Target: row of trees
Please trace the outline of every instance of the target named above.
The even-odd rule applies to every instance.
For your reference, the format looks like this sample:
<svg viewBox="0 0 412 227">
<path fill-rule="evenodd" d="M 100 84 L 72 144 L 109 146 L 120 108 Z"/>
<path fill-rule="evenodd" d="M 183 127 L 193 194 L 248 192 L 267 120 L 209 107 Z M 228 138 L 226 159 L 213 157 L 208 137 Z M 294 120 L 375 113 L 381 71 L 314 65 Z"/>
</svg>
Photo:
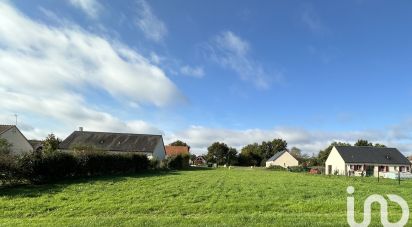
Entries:
<svg viewBox="0 0 412 227">
<path fill-rule="evenodd" d="M 207 155 L 205 157 L 208 162 L 217 163 L 219 166 L 224 164 L 231 165 L 256 166 L 265 166 L 266 161 L 275 154 L 284 150 L 288 150 L 303 166 L 323 166 L 333 147 L 334 146 L 352 146 L 350 143 L 336 142 L 331 143 L 329 146 L 322 150 L 316 155 L 309 156 L 309 155 L 303 153 L 299 148 L 295 147 L 288 149 L 286 141 L 279 138 L 271 141 L 264 141 L 259 144 L 257 143 L 249 144 L 243 147 L 239 153 L 235 148 L 231 147 L 224 143 L 218 142 L 214 142 L 208 149 Z M 363 146 L 386 147 L 385 145 L 377 143 L 373 144 L 367 140 L 359 139 L 353 146 Z"/>
</svg>

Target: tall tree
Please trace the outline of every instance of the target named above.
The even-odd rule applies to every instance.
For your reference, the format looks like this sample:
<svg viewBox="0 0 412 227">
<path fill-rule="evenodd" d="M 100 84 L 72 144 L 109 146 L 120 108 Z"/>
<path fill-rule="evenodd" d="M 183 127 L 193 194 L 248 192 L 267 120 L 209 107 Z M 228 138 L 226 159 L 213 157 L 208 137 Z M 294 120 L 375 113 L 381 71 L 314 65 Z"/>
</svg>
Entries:
<svg viewBox="0 0 412 227">
<path fill-rule="evenodd" d="M 367 140 L 360 139 L 353 145 L 356 146 L 372 146 L 374 145 Z"/>
<path fill-rule="evenodd" d="M 237 163 L 237 153 L 238 153 L 236 149 L 234 148 L 230 147 L 227 154 L 226 159 L 226 161 L 228 165 L 232 165 Z"/>
<path fill-rule="evenodd" d="M 62 141 L 53 134 L 49 134 L 43 142 L 43 152 L 47 153 L 51 153 L 57 151 L 58 147 L 61 142 Z"/>
<path fill-rule="evenodd" d="M 287 143 L 286 141 L 279 138 L 271 141 L 263 141 L 259 147 L 260 153 L 261 156 L 263 161 L 268 159 L 278 152 L 282 151 L 287 149 Z"/>
<path fill-rule="evenodd" d="M 334 146 L 350 146 L 352 145 L 348 143 L 338 142 L 333 142 L 326 148 L 325 149 L 320 151 L 318 155 L 317 162 L 317 164 L 321 165 L 325 165 L 324 164 L 329 155 L 331 151 Z"/>
<path fill-rule="evenodd" d="M 242 148 L 239 157 L 239 164 L 247 166 L 253 165 L 251 166 L 256 166 L 260 165 L 261 161 L 262 161 L 262 157 L 260 153 L 259 145 L 256 143 L 252 144 L 249 144 Z"/>
<path fill-rule="evenodd" d="M 208 147 L 208 152 L 206 156 L 207 161 L 210 162 L 216 162 L 218 165 L 229 164 L 236 160 L 236 156 L 237 152 L 236 149 L 228 147 L 225 143 L 216 142 L 214 143 Z"/>
<path fill-rule="evenodd" d="M 189 147 L 186 143 L 180 140 L 177 140 L 169 144 L 171 146 L 185 146 Z"/>
</svg>

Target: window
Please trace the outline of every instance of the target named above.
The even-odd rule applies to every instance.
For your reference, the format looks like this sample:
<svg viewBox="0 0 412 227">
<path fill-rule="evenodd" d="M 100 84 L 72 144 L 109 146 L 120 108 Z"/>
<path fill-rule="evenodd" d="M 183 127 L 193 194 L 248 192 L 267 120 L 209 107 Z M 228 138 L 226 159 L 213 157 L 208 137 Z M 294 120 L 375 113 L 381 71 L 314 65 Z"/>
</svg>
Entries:
<svg viewBox="0 0 412 227">
<path fill-rule="evenodd" d="M 362 169 L 362 165 L 354 165 L 353 168 L 354 171 L 361 171 Z"/>
<path fill-rule="evenodd" d="M 379 166 L 379 171 L 382 172 L 388 172 L 389 171 L 388 168 L 389 170 L 388 166 Z"/>
</svg>

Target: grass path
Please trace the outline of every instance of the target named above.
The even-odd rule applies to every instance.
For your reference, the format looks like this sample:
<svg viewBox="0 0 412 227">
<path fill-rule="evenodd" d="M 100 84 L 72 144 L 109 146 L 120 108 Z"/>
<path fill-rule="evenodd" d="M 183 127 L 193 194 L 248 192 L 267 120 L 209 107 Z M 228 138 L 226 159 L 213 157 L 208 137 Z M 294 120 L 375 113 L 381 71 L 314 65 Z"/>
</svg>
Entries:
<svg viewBox="0 0 412 227">
<path fill-rule="evenodd" d="M 357 219 L 362 217 L 360 211 L 363 211 L 363 199 L 372 194 L 396 194 L 402 196 L 412 206 L 412 181 L 403 181 L 399 187 L 395 180 L 383 180 L 378 184 L 375 178 L 356 178 L 317 176 L 307 174 L 269 171 L 260 169 L 236 168 L 235 169 L 199 170 L 164 173 L 151 173 L 129 176 L 101 177 L 85 180 L 66 181 L 51 185 L 27 186 L 0 189 L 0 225 L 27 225 L 50 226 L 60 225 L 81 226 L 123 226 L 140 225 L 157 226 L 162 225 L 185 226 L 189 225 L 206 226 L 263 226 L 267 225 L 284 226 L 346 226 L 346 188 L 350 185 L 355 187 Z M 400 208 L 395 204 L 389 203 L 389 215 L 392 221 L 397 220 L 400 216 Z M 374 226 L 379 222 L 378 205 L 373 205 Z"/>
</svg>

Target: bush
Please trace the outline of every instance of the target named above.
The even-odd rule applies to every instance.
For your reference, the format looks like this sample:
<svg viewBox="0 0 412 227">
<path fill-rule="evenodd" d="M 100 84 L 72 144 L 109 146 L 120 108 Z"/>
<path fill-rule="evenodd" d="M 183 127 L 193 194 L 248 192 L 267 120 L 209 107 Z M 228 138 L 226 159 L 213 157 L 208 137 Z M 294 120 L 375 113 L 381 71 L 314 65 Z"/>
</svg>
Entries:
<svg viewBox="0 0 412 227">
<path fill-rule="evenodd" d="M 308 172 L 309 168 L 301 166 L 290 166 L 292 167 L 288 167 L 288 170 L 291 172 Z"/>
<path fill-rule="evenodd" d="M 20 180 L 21 176 L 20 175 L 19 168 L 18 170 L 17 165 L 16 158 L 13 156 L 4 154 L 0 154 L 0 180 L 3 185 L 6 184 L 11 184 Z"/>
<path fill-rule="evenodd" d="M 287 169 L 281 166 L 277 165 L 272 165 L 268 167 L 265 168 L 269 170 L 280 171 L 286 171 Z"/>
<path fill-rule="evenodd" d="M 179 155 L 168 157 L 167 161 L 168 165 L 168 168 L 173 169 L 179 170 L 180 169 L 185 169 L 189 168 L 189 162 L 190 156 L 186 154 L 179 154 Z"/>
<path fill-rule="evenodd" d="M 147 156 L 138 154 L 108 154 L 101 152 L 95 151 L 97 152 L 87 152 L 75 153 L 78 160 L 78 175 L 83 175 L 87 176 L 117 173 L 126 173 L 137 172 L 148 169 L 150 164 Z"/>
<path fill-rule="evenodd" d="M 57 153 L 39 154 L 26 154 L 21 157 L 18 162 L 18 166 L 24 178 L 28 180 L 33 183 L 43 183 L 53 181 L 60 179 L 71 177 L 75 176 L 77 165 L 77 161 L 75 157 L 71 154 L 62 152 L 55 152 Z"/>
<path fill-rule="evenodd" d="M 16 167 L 23 178 L 33 183 L 45 183 L 72 177 L 93 176 L 98 175 L 122 173 L 130 173 L 137 172 L 148 169 L 150 164 L 147 156 L 138 154 L 108 154 L 103 152 L 93 151 L 83 151 L 79 152 L 68 153 L 64 152 L 59 152 L 43 154 L 25 154 L 18 159 Z M 3 174 L 5 179 L 8 174 Z M 11 167 L 7 169 L 14 170 Z M 0 168 L 2 168 L 1 162 L 0 164 Z M 13 174 L 16 176 L 19 174 Z"/>
</svg>

